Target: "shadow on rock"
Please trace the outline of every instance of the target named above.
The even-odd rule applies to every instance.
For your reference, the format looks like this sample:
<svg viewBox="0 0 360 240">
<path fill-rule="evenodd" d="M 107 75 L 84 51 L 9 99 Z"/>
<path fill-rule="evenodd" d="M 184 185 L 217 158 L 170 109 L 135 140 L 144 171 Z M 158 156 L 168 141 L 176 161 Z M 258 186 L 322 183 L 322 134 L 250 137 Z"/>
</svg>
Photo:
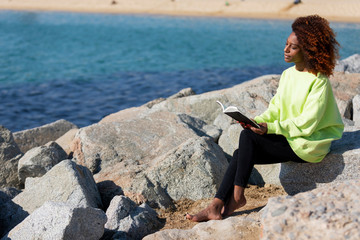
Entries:
<svg viewBox="0 0 360 240">
<path fill-rule="evenodd" d="M 319 183 L 329 183 L 335 180 L 343 171 L 345 165 L 343 157 L 340 156 L 328 155 L 322 162 L 318 163 L 303 163 L 287 162 L 281 164 L 280 177 L 280 182 L 284 189 L 289 195 L 293 195 L 302 192 L 308 191 L 316 188 Z"/>
<path fill-rule="evenodd" d="M 259 207 L 247 210 L 239 211 L 232 214 L 231 217 L 243 215 L 248 215 L 252 213 L 258 212 L 264 208 L 265 206 L 266 205 Z"/>
<path fill-rule="evenodd" d="M 0 205 L 0 238 L 4 236 L 13 228 L 25 219 L 29 214 L 28 212 L 24 211 L 22 207 L 13 202 L 5 193 L 0 191 L 0 200 L 1 198 Z"/>
<path fill-rule="evenodd" d="M 342 139 L 333 142 L 330 153 L 319 163 L 299 163 L 289 162 L 281 164 L 280 177 L 280 181 L 286 192 L 291 195 L 297 194 L 297 193 L 311 190 L 321 185 L 331 183 L 331 184 L 345 180 L 358 178 L 359 174 L 356 170 L 358 167 L 358 157 L 360 146 L 360 130 L 353 131 L 344 132 Z"/>
<path fill-rule="evenodd" d="M 116 196 L 120 195 L 124 195 L 124 193 L 121 187 L 115 184 L 113 181 L 109 180 L 104 180 L 106 181 L 99 182 L 96 184 L 98 188 L 101 198 L 103 206 L 102 210 L 106 211 L 109 206 L 112 199 Z"/>
</svg>

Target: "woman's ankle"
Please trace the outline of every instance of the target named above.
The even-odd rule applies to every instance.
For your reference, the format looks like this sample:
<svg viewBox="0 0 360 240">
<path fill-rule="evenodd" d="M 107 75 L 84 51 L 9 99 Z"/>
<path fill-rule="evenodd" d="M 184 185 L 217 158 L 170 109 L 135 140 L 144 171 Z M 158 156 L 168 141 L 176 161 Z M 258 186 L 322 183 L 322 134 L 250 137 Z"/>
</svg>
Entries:
<svg viewBox="0 0 360 240">
<path fill-rule="evenodd" d="M 233 196 L 234 200 L 236 203 L 240 203 L 244 201 L 246 202 L 245 195 L 244 196 L 245 188 L 237 185 L 234 185 L 234 189 Z"/>
</svg>

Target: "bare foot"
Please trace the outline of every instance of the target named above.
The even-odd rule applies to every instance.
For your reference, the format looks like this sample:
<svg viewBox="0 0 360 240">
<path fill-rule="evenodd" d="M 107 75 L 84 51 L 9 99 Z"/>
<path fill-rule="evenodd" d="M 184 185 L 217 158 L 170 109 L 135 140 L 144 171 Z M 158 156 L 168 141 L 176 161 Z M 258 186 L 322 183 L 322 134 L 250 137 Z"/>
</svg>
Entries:
<svg viewBox="0 0 360 240">
<path fill-rule="evenodd" d="M 246 205 L 246 199 L 244 195 L 244 188 L 242 187 L 234 185 L 234 192 L 232 196 L 224 207 L 222 211 L 222 216 L 225 217 L 230 215 L 234 213 L 235 211 L 236 210 Z"/>
<path fill-rule="evenodd" d="M 219 199 L 215 198 L 209 206 L 195 215 L 186 214 L 186 218 L 189 220 L 196 222 L 201 222 L 211 220 L 221 220 L 222 218 L 221 211 L 224 205 L 223 201 Z"/>
<path fill-rule="evenodd" d="M 235 212 L 238 209 L 246 205 L 246 198 L 244 197 L 239 201 L 235 201 L 234 198 L 231 198 L 227 205 L 225 205 L 222 212 L 222 216 L 225 217 L 229 216 Z"/>
</svg>

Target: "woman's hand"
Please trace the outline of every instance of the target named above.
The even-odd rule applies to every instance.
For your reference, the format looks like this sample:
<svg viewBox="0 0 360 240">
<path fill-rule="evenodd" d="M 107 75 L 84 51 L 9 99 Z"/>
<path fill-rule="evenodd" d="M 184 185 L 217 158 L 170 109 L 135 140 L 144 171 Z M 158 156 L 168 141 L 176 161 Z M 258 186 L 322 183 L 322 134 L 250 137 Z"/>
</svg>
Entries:
<svg viewBox="0 0 360 240">
<path fill-rule="evenodd" d="M 259 123 L 257 124 L 261 127 L 259 128 L 257 128 L 250 126 L 250 129 L 254 132 L 260 135 L 262 135 L 266 134 L 268 130 L 267 125 L 267 123 L 263 122 L 264 123 Z"/>
<path fill-rule="evenodd" d="M 257 124 L 261 127 L 260 128 L 256 128 L 251 126 L 250 124 L 246 124 L 242 122 L 239 122 L 241 126 L 245 129 L 249 129 L 256 133 L 260 135 L 266 134 L 268 129 L 267 128 L 267 123 L 259 123 Z"/>
</svg>

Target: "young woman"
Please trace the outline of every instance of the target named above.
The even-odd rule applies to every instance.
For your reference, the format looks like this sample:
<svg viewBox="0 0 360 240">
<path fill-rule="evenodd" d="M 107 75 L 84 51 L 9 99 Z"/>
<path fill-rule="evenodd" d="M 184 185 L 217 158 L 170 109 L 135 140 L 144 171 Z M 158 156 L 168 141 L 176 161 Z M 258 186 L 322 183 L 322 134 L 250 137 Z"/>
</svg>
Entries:
<svg viewBox="0 0 360 240">
<path fill-rule="evenodd" d="M 313 163 L 321 161 L 330 150 L 331 141 L 341 138 L 344 127 L 328 78 L 332 74 L 338 55 L 338 44 L 327 20 L 316 15 L 297 18 L 292 25 L 292 32 L 287 39 L 284 51 L 284 60 L 295 65 L 282 72 L 277 92 L 270 102 L 267 110 L 259 116 L 254 119 L 262 128 L 256 128 L 242 124 L 244 128 L 240 135 L 239 147 L 234 153 L 233 158 L 229 165 L 219 189 L 210 205 L 196 215 L 187 214 L 187 219 L 197 222 L 223 218 L 231 214 L 237 209 L 247 204 L 244 192 L 254 164 L 267 164 L 291 161 L 303 163 L 308 162 Z"/>
</svg>

